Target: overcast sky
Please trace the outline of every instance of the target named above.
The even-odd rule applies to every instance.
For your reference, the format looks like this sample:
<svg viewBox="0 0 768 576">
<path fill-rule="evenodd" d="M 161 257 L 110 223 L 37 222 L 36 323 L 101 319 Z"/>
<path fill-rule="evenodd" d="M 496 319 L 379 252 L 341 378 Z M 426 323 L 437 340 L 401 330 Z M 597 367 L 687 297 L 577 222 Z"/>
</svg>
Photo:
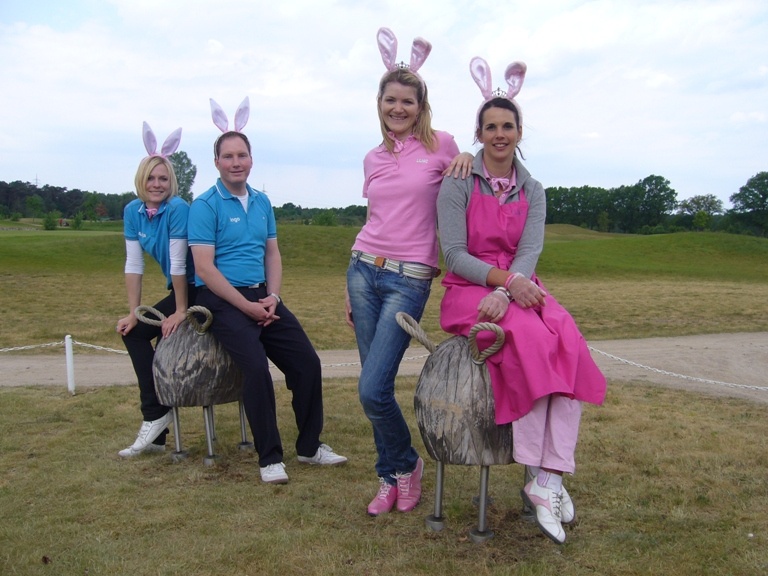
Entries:
<svg viewBox="0 0 768 576">
<path fill-rule="evenodd" d="M 362 158 L 380 139 L 375 103 L 376 86 L 384 70 L 375 39 L 379 26 L 391 27 L 399 41 L 398 60 L 408 60 L 413 37 L 423 36 L 434 48 L 420 72 L 429 85 L 434 127 L 453 133 L 461 150 L 475 152 L 472 130 L 481 95 L 469 73 L 469 60 L 478 54 L 489 62 L 495 85 L 504 85 L 503 72 L 509 62 L 522 59 L 529 71 L 518 99 L 524 114 L 523 151 L 532 174 L 546 186 L 616 186 L 633 184 L 653 173 L 668 178 L 679 199 L 713 193 L 729 207 L 728 198 L 754 174 L 768 169 L 768 4 L 765 0 L 555 1 L 481 0 L 0 0 L 0 181 L 18 180 L 107 193 L 132 192 L 135 169 L 145 153 L 141 137 L 142 121 L 148 121 L 161 143 L 179 125 L 184 129 L 180 147 L 199 169 L 193 192 L 199 195 L 216 181 L 211 148 L 219 132 L 211 120 L 209 98 L 215 98 L 232 120 L 238 104 L 248 95 L 253 109 L 245 132 L 253 143 L 254 166 L 249 183 L 268 192 L 275 206 L 290 202 L 307 207 L 340 207 L 362 203 Z"/>
</svg>

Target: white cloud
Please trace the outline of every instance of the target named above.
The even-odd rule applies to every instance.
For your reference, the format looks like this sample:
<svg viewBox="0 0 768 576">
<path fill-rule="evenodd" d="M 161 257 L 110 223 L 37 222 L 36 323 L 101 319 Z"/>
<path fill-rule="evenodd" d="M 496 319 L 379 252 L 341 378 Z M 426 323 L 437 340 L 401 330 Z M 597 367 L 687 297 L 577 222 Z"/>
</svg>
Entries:
<svg viewBox="0 0 768 576">
<path fill-rule="evenodd" d="M 530 70 L 519 99 L 524 111 L 524 148 L 530 169 L 544 184 L 614 186 L 633 183 L 654 172 L 669 179 L 681 198 L 710 192 L 724 199 L 766 165 L 768 146 L 764 134 L 768 97 L 768 7 L 759 0 L 586 1 L 510 2 L 501 11 L 496 0 L 403 1 L 301 0 L 286 3 L 190 0 L 75 0 L 65 3 L 37 1 L 34 11 L 21 0 L 9 0 L 0 11 L 0 72 L 5 83 L 0 96 L 0 180 L 25 180 L 106 192 L 130 190 L 135 166 L 143 153 L 140 123 L 146 119 L 160 135 L 183 125 L 182 148 L 198 166 L 197 193 L 215 180 L 210 148 L 217 131 L 210 119 L 208 99 L 214 97 L 230 115 L 247 93 L 253 108 L 247 131 L 258 155 L 253 184 L 264 181 L 274 201 L 319 206 L 361 203 L 362 157 L 380 139 L 374 97 L 383 68 L 374 38 L 379 26 L 391 27 L 399 39 L 399 57 L 406 60 L 413 37 L 425 36 L 435 48 L 421 71 L 429 85 L 435 126 L 453 133 L 462 149 L 473 150 L 472 129 L 480 95 L 467 70 L 471 56 L 484 56 L 498 81 L 511 60 L 525 60 Z"/>
</svg>

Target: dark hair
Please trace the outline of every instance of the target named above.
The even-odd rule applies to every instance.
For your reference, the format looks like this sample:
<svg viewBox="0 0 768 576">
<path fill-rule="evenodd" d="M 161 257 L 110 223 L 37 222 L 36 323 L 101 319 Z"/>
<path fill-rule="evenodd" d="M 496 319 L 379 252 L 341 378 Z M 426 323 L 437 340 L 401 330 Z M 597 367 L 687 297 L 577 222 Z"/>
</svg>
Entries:
<svg viewBox="0 0 768 576">
<path fill-rule="evenodd" d="M 238 137 L 242 139 L 246 145 L 249 155 L 251 154 L 251 147 L 250 143 L 248 139 L 243 133 L 234 131 L 229 131 L 224 133 L 218 137 L 214 144 L 214 150 L 215 158 L 219 157 L 221 145 L 224 140 L 231 138 Z"/>
<path fill-rule="evenodd" d="M 499 108 L 511 111 L 514 115 L 518 130 L 522 131 L 520 110 L 518 108 L 517 104 L 505 97 L 495 97 L 482 105 L 478 111 L 475 138 L 475 142 L 478 142 L 482 130 L 483 116 L 486 111 L 491 108 Z M 523 160 L 525 159 L 518 145 L 517 150 Z"/>
<path fill-rule="evenodd" d="M 510 111 L 514 114 L 518 127 L 521 128 L 520 121 L 520 113 L 516 105 L 510 100 L 504 97 L 495 97 L 482 105 L 478 113 L 476 127 L 476 139 L 478 138 L 482 130 L 482 119 L 485 111 L 493 107 L 505 109 Z"/>
</svg>

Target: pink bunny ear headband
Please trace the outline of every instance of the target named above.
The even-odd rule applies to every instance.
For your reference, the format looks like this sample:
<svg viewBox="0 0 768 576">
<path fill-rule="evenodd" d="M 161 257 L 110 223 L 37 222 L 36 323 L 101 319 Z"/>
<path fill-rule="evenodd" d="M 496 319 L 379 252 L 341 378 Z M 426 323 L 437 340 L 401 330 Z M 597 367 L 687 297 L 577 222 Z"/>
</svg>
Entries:
<svg viewBox="0 0 768 576">
<path fill-rule="evenodd" d="M 522 112 L 520 106 L 514 99 L 516 95 L 520 92 L 527 70 L 525 63 L 516 61 L 507 66 L 504 77 L 508 85 L 506 94 L 502 89 L 498 88 L 492 91 L 492 84 L 490 68 L 485 60 L 480 57 L 474 57 L 470 63 L 470 73 L 478 86 L 484 99 L 478 110 L 478 115 L 483 105 L 494 98 L 500 97 L 510 100 L 517 110 L 519 123 L 522 125 Z"/>
<path fill-rule="evenodd" d="M 240 133 L 247 123 L 249 118 L 250 108 L 248 95 L 246 96 L 237 109 L 235 113 L 234 124 L 233 130 Z M 211 113 L 214 124 L 224 133 L 229 132 L 229 125 L 227 116 L 219 104 L 210 98 Z"/>
<path fill-rule="evenodd" d="M 404 62 L 396 63 L 397 49 L 397 39 L 392 31 L 387 28 L 380 28 L 377 33 L 377 41 L 382 60 L 388 72 L 398 69 L 407 69 L 418 77 L 423 82 L 423 78 L 417 73 L 431 52 L 432 46 L 428 41 L 418 37 L 414 39 L 411 50 L 410 65 Z"/>
<path fill-rule="evenodd" d="M 160 153 L 157 152 L 157 140 L 155 135 L 148 123 L 144 120 L 143 125 L 143 139 L 146 150 L 149 156 L 158 156 L 165 158 L 171 155 L 177 150 L 180 143 L 182 129 L 178 128 L 167 137 L 163 144 Z"/>
</svg>

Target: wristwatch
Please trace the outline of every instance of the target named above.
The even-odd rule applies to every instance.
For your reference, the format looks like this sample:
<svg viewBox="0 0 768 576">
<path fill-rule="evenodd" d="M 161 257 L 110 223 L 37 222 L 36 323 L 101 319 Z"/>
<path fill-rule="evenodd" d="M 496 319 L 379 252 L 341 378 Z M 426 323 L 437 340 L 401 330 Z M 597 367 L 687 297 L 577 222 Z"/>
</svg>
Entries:
<svg viewBox="0 0 768 576">
<path fill-rule="evenodd" d="M 500 292 L 506 296 L 509 302 L 513 302 L 513 298 L 510 293 L 505 287 L 501 286 L 497 286 L 494 291 Z"/>
<path fill-rule="evenodd" d="M 278 306 L 281 302 L 281 299 L 279 295 L 275 293 L 270 293 L 269 296 L 271 296 L 275 298 L 277 302 Z"/>
</svg>

